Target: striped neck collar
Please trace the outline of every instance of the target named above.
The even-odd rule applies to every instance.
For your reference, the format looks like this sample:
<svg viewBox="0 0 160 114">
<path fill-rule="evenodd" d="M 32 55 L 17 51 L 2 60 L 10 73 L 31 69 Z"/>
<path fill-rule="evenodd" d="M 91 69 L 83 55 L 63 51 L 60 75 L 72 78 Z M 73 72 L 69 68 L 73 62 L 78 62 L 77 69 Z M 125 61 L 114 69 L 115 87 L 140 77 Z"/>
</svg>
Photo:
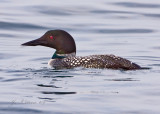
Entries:
<svg viewBox="0 0 160 114">
<path fill-rule="evenodd" d="M 56 58 L 62 59 L 63 58 L 72 57 L 76 56 L 76 53 L 75 52 L 67 54 L 58 54 L 55 52 L 52 57 L 52 59 L 58 59 Z"/>
</svg>

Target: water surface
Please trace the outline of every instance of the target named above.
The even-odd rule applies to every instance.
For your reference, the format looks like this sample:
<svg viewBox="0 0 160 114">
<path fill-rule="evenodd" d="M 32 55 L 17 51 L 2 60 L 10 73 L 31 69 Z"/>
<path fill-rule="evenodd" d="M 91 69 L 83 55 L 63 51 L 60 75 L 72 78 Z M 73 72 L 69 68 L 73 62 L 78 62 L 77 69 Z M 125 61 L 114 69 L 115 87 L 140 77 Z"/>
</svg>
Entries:
<svg viewBox="0 0 160 114">
<path fill-rule="evenodd" d="M 160 0 L 154 0 L 150 1 L 144 0 L 139 1 L 119 0 L 70 0 L 67 2 L 63 0 L 59 1 L 39 0 L 30 1 L 32 0 L 23 1 L 19 0 L 14 1 L 8 0 L 1 0 L 0 5 L 0 60 L 0 85 L 1 89 L 0 94 L 0 113 L 9 114 L 44 113 L 50 114 L 57 113 L 61 114 L 72 113 L 86 113 L 90 114 L 105 113 L 113 114 L 120 113 L 143 113 L 147 114 L 154 113 L 160 113 L 160 82 L 159 84 L 160 76 L 160 26 L 159 22 L 160 18 Z M 93 54 L 114 54 L 128 59 L 144 67 L 150 67 L 150 70 L 125 71 L 104 69 L 89 69 L 81 68 L 54 70 L 49 67 L 47 63 L 55 50 L 50 48 L 37 46 L 38 47 L 25 47 L 19 46 L 24 42 L 38 38 L 50 29 L 62 29 L 68 31 L 75 39 L 77 47 L 77 56 L 83 56 Z"/>
</svg>

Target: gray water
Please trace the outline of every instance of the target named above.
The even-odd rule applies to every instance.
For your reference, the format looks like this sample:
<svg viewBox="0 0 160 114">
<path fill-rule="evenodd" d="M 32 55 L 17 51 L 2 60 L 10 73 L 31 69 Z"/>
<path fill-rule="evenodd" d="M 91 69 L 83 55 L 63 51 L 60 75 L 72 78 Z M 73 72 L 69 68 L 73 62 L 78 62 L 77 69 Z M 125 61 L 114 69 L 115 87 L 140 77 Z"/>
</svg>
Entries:
<svg viewBox="0 0 160 114">
<path fill-rule="evenodd" d="M 136 0 L 132 1 L 128 0 L 61 0 L 57 1 L 53 0 L 1 0 L 0 3 L 0 114 L 32 114 L 39 113 L 52 114 L 56 113 L 61 114 L 73 114 L 77 113 L 84 114 L 98 114 L 102 113 L 107 114 L 122 114 L 131 113 L 142 114 L 160 113 L 160 30 L 160 0 Z M 128 59 L 144 67 L 150 67 L 150 70 L 125 71 L 106 69 L 91 69 L 81 68 L 54 70 L 49 67 L 47 63 L 55 51 L 54 49 L 39 46 L 35 47 L 21 47 L 22 43 L 41 37 L 46 31 L 53 29 L 63 29 L 70 33 L 75 39 L 77 47 L 77 56 L 84 56 L 94 54 L 114 54 Z"/>
</svg>

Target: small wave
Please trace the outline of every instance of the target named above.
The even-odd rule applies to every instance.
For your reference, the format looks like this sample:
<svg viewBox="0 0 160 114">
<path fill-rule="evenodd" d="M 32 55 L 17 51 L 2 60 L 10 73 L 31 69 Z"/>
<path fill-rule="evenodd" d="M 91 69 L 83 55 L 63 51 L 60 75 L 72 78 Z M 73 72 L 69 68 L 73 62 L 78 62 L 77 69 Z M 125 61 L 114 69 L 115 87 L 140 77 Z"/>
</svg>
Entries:
<svg viewBox="0 0 160 114">
<path fill-rule="evenodd" d="M 140 81 L 132 78 L 118 78 L 116 79 L 106 79 L 104 80 L 111 81 Z"/>
<path fill-rule="evenodd" d="M 46 94 L 54 94 L 59 95 L 72 94 L 76 94 L 76 92 L 48 92 L 44 91 L 41 93 Z"/>
<path fill-rule="evenodd" d="M 143 3 L 129 2 L 116 2 L 118 3 L 113 3 L 113 4 L 126 7 L 131 8 L 160 8 L 160 5 L 156 4 L 151 4 Z"/>
<path fill-rule="evenodd" d="M 5 30 L 4 29 L 8 30 L 12 30 L 15 29 L 13 30 L 17 29 L 15 30 L 20 29 L 50 29 L 47 27 L 41 26 L 32 24 L 22 23 L 10 22 L 6 22 L 0 21 L 0 24 L 1 28 L 0 29 L 1 29 Z"/>
<path fill-rule="evenodd" d="M 1 81 L 3 82 L 7 82 L 16 81 L 27 80 L 31 80 L 28 78 L 13 78 L 12 79 L 8 79 Z"/>
<path fill-rule="evenodd" d="M 160 14 L 141 14 L 147 17 L 160 18 Z"/>
<path fill-rule="evenodd" d="M 48 87 L 57 88 L 61 88 L 53 85 L 47 85 L 41 84 L 37 84 L 37 86 L 44 87 Z"/>
<path fill-rule="evenodd" d="M 128 28 L 130 29 L 106 29 L 98 30 L 100 29 L 96 30 L 92 30 L 98 33 L 110 33 L 110 34 L 114 33 L 115 35 L 115 33 L 119 34 L 123 34 L 134 33 L 151 33 L 155 31 L 151 29 L 132 29 Z"/>
</svg>

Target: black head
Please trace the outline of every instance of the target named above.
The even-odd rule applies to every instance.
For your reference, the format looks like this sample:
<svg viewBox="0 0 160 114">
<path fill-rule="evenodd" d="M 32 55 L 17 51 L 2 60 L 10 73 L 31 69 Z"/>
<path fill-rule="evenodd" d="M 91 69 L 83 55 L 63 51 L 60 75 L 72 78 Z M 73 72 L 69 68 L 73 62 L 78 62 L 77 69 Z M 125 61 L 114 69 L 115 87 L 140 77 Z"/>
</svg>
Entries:
<svg viewBox="0 0 160 114">
<path fill-rule="evenodd" d="M 30 41 L 23 44 L 21 45 L 26 46 L 35 46 L 39 45 L 49 47 L 56 49 L 56 52 L 59 54 L 67 54 L 75 52 L 76 54 L 76 47 L 75 42 L 73 38 L 70 34 L 65 31 L 61 30 L 51 30 L 49 31 L 48 31 L 41 37 L 35 40 Z"/>
</svg>

